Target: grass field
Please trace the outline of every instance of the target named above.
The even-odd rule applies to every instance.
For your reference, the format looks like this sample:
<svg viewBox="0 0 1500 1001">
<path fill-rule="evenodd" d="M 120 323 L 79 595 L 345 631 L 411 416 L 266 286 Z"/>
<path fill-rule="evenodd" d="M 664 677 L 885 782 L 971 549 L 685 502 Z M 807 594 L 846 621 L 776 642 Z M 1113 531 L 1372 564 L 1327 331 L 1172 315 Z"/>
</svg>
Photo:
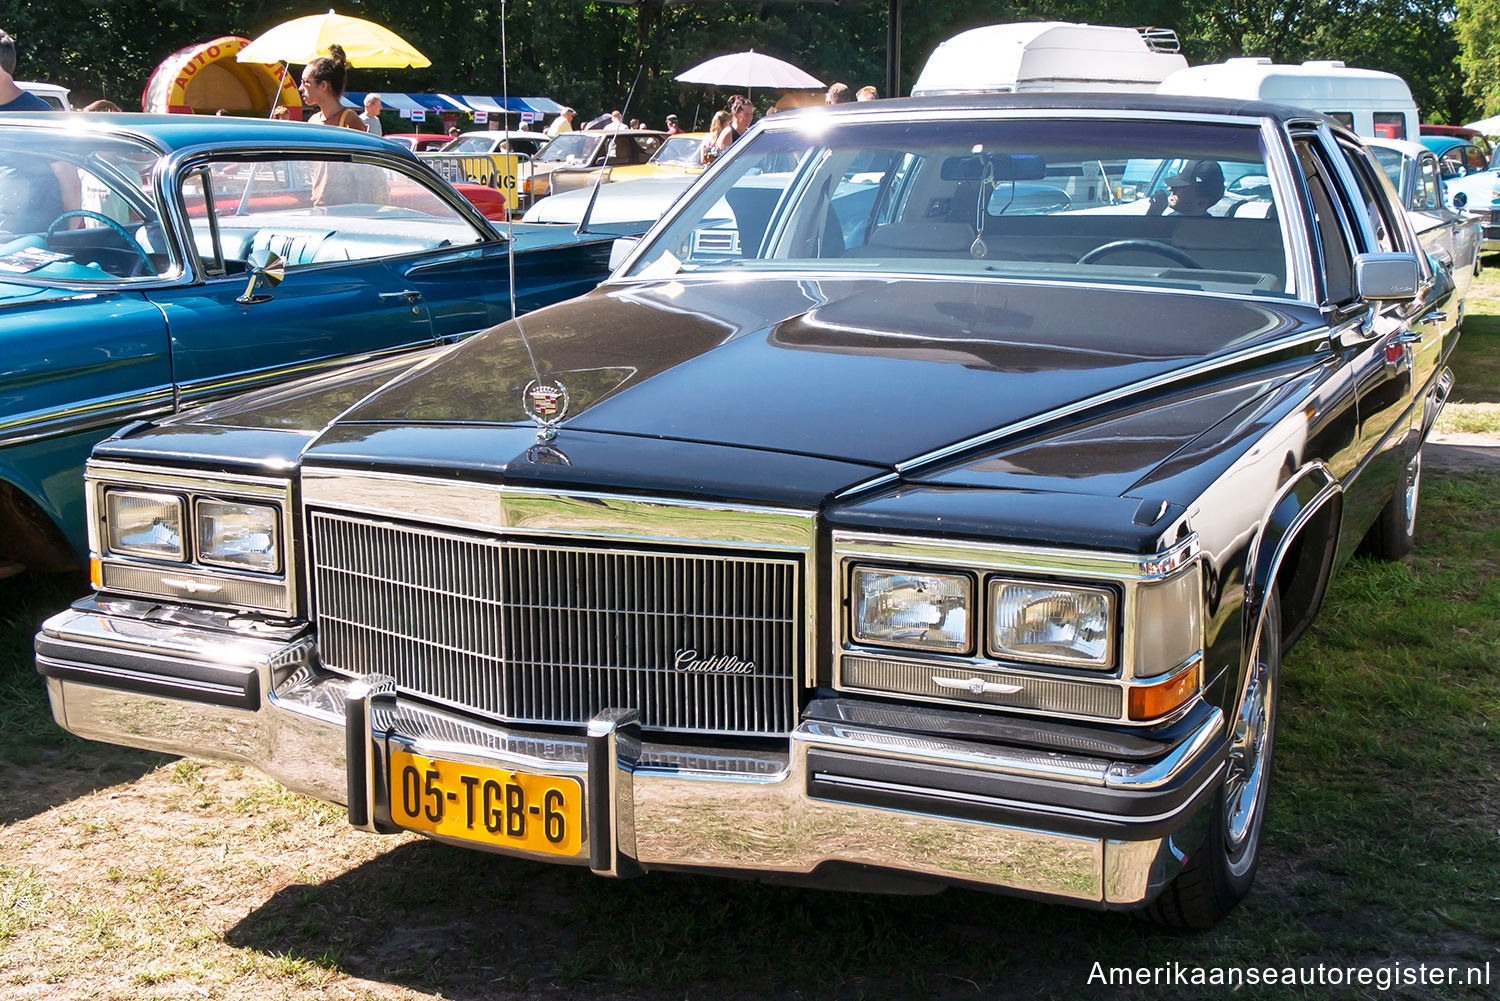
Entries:
<svg viewBox="0 0 1500 1001">
<path fill-rule="evenodd" d="M 350 830 L 340 811 L 298 797 L 247 770 L 83 743 L 54 726 L 29 651 L 38 620 L 87 588 L 81 580 L 0 581 L 0 998 L 447 998 L 692 999 L 1357 997 L 1496 998 L 1500 987 L 1500 475 L 1428 470 L 1418 552 L 1400 565 L 1355 560 L 1335 582 L 1317 625 L 1288 657 L 1265 861 L 1249 899 L 1214 931 L 1174 935 L 1133 919 L 969 892 L 911 898 L 819 893 L 668 874 L 627 882 L 457 850 L 409 837 L 380 838 Z M 1110 987 L 1098 981 L 1108 968 L 1173 965 L 1219 968 L 1370 969 L 1371 984 L 1348 986 Z M 1461 407 L 1500 403 L 1500 270 L 1486 273 L 1455 362 Z M 1490 971 L 1488 986 L 1418 983 L 1381 992 L 1378 977 L 1421 964 Z"/>
</svg>

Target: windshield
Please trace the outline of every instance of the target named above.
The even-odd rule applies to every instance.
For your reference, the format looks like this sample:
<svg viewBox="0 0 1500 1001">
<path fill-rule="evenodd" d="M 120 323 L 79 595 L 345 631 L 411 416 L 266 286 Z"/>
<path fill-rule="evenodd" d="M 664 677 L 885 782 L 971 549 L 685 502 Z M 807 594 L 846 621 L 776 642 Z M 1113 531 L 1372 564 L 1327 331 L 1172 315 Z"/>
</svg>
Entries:
<svg viewBox="0 0 1500 1001">
<path fill-rule="evenodd" d="M 588 162 L 599 141 L 598 137 L 579 133 L 565 133 L 553 139 L 535 158 L 536 162 L 575 163 Z"/>
<path fill-rule="evenodd" d="M 903 272 L 1163 286 L 1268 295 L 1291 295 L 1289 259 L 1258 127 L 1141 120 L 1011 120 L 807 124 L 757 133 L 642 251 L 628 274 L 645 278 L 720 270 Z M 1128 164 L 1152 161 L 1160 173 L 1161 197 L 1129 197 L 1122 182 Z"/>
<path fill-rule="evenodd" d="M 442 148 L 443 152 L 480 154 L 479 153 L 490 153 L 498 144 L 495 140 L 488 137 L 460 137 Z"/>
<path fill-rule="evenodd" d="M 88 134 L 70 135 L 26 129 L 0 129 L 0 275 L 7 280 L 117 283 L 158 277 L 176 268 L 168 253 L 160 215 L 148 186 L 158 154 L 137 142 Z"/>
<path fill-rule="evenodd" d="M 701 150 L 705 137 L 684 135 L 669 138 L 653 158 L 653 162 L 659 165 L 688 166 L 703 166 Z"/>
</svg>

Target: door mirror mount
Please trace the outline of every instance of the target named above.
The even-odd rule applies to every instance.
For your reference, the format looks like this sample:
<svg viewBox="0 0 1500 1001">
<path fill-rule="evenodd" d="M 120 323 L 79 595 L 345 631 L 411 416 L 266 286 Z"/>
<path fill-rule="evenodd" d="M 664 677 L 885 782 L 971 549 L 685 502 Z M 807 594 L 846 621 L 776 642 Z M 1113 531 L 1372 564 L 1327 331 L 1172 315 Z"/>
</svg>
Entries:
<svg viewBox="0 0 1500 1001">
<path fill-rule="evenodd" d="M 244 293 L 234 301 L 241 304 L 256 304 L 271 300 L 272 296 L 256 292 L 258 288 L 270 289 L 280 284 L 284 278 L 285 270 L 284 260 L 268 249 L 260 249 L 252 252 L 248 262 L 249 279 Z"/>
</svg>

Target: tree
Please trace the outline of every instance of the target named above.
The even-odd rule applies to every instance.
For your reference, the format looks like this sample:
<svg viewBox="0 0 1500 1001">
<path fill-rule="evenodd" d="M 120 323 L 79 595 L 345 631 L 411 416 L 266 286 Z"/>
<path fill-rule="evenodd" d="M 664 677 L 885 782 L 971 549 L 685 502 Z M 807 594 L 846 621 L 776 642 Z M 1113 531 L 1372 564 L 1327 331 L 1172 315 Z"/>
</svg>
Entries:
<svg viewBox="0 0 1500 1001">
<path fill-rule="evenodd" d="M 1481 118 L 1500 112 L 1500 0 L 1457 0 L 1455 24 L 1459 50 L 1459 64 L 1463 71 L 1467 93 L 1477 101 Z"/>
</svg>

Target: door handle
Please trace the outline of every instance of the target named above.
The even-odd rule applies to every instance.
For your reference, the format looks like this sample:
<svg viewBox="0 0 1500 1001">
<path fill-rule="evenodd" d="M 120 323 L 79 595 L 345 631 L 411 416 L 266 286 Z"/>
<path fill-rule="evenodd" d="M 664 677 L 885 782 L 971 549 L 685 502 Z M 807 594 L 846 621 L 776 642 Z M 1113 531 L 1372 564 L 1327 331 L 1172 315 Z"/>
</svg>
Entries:
<svg viewBox="0 0 1500 1001">
<path fill-rule="evenodd" d="M 411 305 L 416 305 L 422 301 L 422 292 L 415 290 L 404 290 L 397 292 L 385 292 L 379 293 L 379 301 L 386 303 L 401 301 Z"/>
</svg>

